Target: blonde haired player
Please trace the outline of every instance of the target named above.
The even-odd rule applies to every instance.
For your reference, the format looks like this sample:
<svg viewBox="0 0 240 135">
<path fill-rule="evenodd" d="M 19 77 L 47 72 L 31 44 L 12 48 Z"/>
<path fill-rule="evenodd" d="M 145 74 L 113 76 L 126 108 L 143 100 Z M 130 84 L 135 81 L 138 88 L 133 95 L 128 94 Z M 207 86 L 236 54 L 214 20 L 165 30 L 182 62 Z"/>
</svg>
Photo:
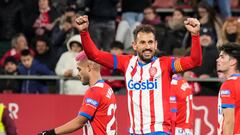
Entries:
<svg viewBox="0 0 240 135">
<path fill-rule="evenodd" d="M 76 58 L 77 62 L 77 66 L 79 73 L 79 78 L 82 83 L 91 87 L 86 91 L 83 102 L 78 114 L 74 119 L 63 125 L 59 127 L 46 131 L 40 133 L 37 135 L 59 135 L 73 132 L 81 128 L 83 128 L 84 135 L 116 135 L 116 125 L 115 112 L 117 107 L 116 104 L 116 100 L 112 88 L 102 80 L 100 73 L 100 65 L 88 59 L 84 52 L 80 52 Z"/>
</svg>

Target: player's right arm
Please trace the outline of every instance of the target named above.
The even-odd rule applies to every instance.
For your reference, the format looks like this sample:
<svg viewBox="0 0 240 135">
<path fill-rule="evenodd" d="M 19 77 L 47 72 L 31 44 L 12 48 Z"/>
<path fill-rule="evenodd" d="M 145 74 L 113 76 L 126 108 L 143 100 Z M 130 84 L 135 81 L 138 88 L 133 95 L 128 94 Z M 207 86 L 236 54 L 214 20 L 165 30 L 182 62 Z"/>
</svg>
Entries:
<svg viewBox="0 0 240 135">
<path fill-rule="evenodd" d="M 54 129 L 54 130 L 56 134 L 57 135 L 65 134 L 74 132 L 75 131 L 83 127 L 88 120 L 89 119 L 83 116 L 80 115 L 74 118 L 74 119 L 63 125 Z"/>
<path fill-rule="evenodd" d="M 38 134 L 39 135 L 60 135 L 64 134 L 71 133 L 83 127 L 87 121 L 92 119 L 100 103 L 101 95 L 100 97 L 98 93 L 95 92 L 98 91 L 94 88 L 91 88 L 91 90 L 88 90 L 85 95 L 83 100 L 82 107 L 81 107 L 77 117 L 76 117 L 72 120 L 65 124 L 59 127 L 52 129 L 48 131 L 44 131 Z"/>
<path fill-rule="evenodd" d="M 125 61 L 127 60 L 124 58 L 128 56 L 120 55 L 121 56 L 112 55 L 111 53 L 99 50 L 96 46 L 94 42 L 92 40 L 88 31 L 89 23 L 88 18 L 89 17 L 85 15 L 77 18 L 76 19 L 76 27 L 79 31 L 81 36 L 82 45 L 84 50 L 86 54 L 89 59 L 98 63 L 106 67 L 113 69 L 120 69 L 120 70 L 124 67 L 122 66 L 124 62 Z"/>
</svg>

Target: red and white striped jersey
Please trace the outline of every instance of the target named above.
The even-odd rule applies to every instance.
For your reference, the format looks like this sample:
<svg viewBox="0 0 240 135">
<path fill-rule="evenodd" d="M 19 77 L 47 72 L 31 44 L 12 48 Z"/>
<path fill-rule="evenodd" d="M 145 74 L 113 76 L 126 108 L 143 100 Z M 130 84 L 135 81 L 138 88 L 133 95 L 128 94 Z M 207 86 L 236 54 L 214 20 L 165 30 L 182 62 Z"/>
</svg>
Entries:
<svg viewBox="0 0 240 135">
<path fill-rule="evenodd" d="M 234 135 L 240 134 L 240 74 L 234 74 L 224 82 L 221 87 L 219 92 L 218 101 L 218 135 L 222 135 L 223 133 L 223 124 L 224 120 L 223 109 L 232 108 L 234 108 L 235 112 L 234 121 Z"/>
<path fill-rule="evenodd" d="M 177 117 L 172 121 L 175 121 L 175 127 L 177 127 L 183 129 L 191 129 L 192 131 L 193 123 L 193 111 L 192 106 L 193 102 L 192 99 L 192 95 L 193 91 L 191 86 L 189 85 L 187 81 L 180 76 L 174 75 L 171 82 L 171 88 L 170 103 L 171 111 Z"/>
<path fill-rule="evenodd" d="M 129 132 L 132 134 L 144 134 L 158 132 L 163 132 L 170 133 L 171 127 L 171 118 L 169 109 L 170 86 L 171 78 L 173 73 L 188 70 L 201 65 L 202 61 L 202 53 L 200 43 L 199 36 L 192 36 L 192 45 L 191 52 L 190 56 L 180 58 L 166 57 L 153 58 L 152 61 L 146 64 L 143 64 L 138 61 L 139 56 L 127 55 L 113 55 L 107 52 L 102 51 L 98 50 L 93 41 L 92 41 L 88 32 L 82 32 L 80 33 L 84 50 L 88 58 L 108 68 L 118 69 L 124 73 L 127 91 L 128 101 L 128 108 L 130 124 Z"/>
<path fill-rule="evenodd" d="M 83 103 L 78 114 L 85 117 L 89 119 L 89 121 L 84 125 L 83 130 L 84 135 L 115 135 L 116 133 L 116 122 L 115 118 L 116 104 L 116 100 L 111 87 L 102 80 L 99 80 L 95 85 L 91 87 L 87 90 L 83 100 Z"/>
<path fill-rule="evenodd" d="M 135 134 L 141 134 L 152 133 L 160 131 L 170 133 L 171 129 L 171 119 L 169 99 L 170 97 L 170 85 L 172 74 L 176 71 L 183 71 L 180 61 L 182 59 L 178 59 L 171 57 L 159 57 L 161 58 L 154 57 L 151 62 L 147 64 L 143 64 L 138 61 L 138 56 L 115 56 L 115 59 L 118 64 L 117 69 L 124 71 L 128 98 L 128 108 L 130 123 L 130 127 L 129 132 Z"/>
</svg>

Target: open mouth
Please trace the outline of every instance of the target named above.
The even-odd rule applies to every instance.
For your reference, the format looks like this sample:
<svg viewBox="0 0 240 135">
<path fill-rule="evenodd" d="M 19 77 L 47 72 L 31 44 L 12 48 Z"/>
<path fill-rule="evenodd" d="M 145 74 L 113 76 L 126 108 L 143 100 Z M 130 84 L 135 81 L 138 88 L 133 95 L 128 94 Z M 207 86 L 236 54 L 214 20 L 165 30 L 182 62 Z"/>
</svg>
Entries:
<svg viewBox="0 0 240 135">
<path fill-rule="evenodd" d="M 152 52 L 152 50 L 148 49 L 147 50 L 143 50 L 143 53 L 146 54 L 151 54 Z"/>
</svg>

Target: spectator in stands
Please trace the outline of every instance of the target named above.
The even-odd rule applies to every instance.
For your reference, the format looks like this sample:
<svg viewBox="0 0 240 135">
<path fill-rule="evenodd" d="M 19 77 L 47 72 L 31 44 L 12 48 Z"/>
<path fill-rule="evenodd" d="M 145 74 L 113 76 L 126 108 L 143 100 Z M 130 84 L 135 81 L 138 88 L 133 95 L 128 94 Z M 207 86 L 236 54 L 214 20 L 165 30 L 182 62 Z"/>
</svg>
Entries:
<svg viewBox="0 0 240 135">
<path fill-rule="evenodd" d="M 73 36 L 77 34 L 78 34 L 78 32 L 75 28 L 75 23 L 73 23 L 73 19 L 75 18 L 76 14 L 76 9 L 72 8 L 67 8 L 64 13 L 60 18 L 61 19 L 57 22 L 52 31 L 51 40 L 52 49 L 57 51 L 57 58 L 59 58 L 63 52 L 67 51 L 66 44 L 69 39 Z"/>
<path fill-rule="evenodd" d="M 10 56 L 13 56 L 17 62 L 18 61 L 20 60 L 20 52 L 25 49 L 28 49 L 28 43 L 26 38 L 24 34 L 20 33 L 17 34 L 17 35 L 13 37 L 11 42 L 12 46 L 12 49 L 11 49 L 4 54 L 0 61 L 0 66 L 2 66 L 3 65 L 6 58 Z M 30 49 L 31 53 L 32 52 L 34 51 Z"/>
<path fill-rule="evenodd" d="M 51 32 L 52 29 L 57 21 L 57 19 L 59 16 L 58 12 L 52 7 L 50 5 L 49 0 L 39 0 L 38 3 L 39 13 L 37 18 L 36 19 L 34 25 L 33 23 L 33 27 L 35 31 L 35 35 L 39 36 L 44 35 L 50 36 Z"/>
<path fill-rule="evenodd" d="M 205 2 L 200 2 L 198 5 L 196 10 L 197 16 L 198 17 L 201 24 L 201 29 L 203 29 L 207 27 L 207 28 L 211 28 L 213 29 L 212 34 L 214 35 L 214 39 L 216 39 L 217 43 L 219 40 L 220 42 L 222 37 L 221 34 L 222 20 L 220 18 L 215 12 L 215 10 Z"/>
<path fill-rule="evenodd" d="M 221 15 L 223 19 L 227 19 L 227 18 L 232 16 L 231 11 L 231 6 L 230 8 L 231 2 L 231 0 L 203 0 L 206 2 L 211 6 L 214 8 L 214 5 L 217 4 L 220 11 Z"/>
<path fill-rule="evenodd" d="M 3 135 L 17 135 L 17 130 L 14 122 L 9 115 L 9 112 L 7 108 L 1 103 L 0 104 L 0 134 Z"/>
<path fill-rule="evenodd" d="M 151 6 L 151 0 L 121 0 L 122 18 L 122 19 L 119 23 L 117 28 L 115 40 L 118 41 L 119 41 L 124 44 L 125 49 L 130 48 L 133 40 L 133 31 L 136 27 L 138 25 L 142 22 L 143 18 L 143 10 L 147 7 Z"/>
<path fill-rule="evenodd" d="M 240 44 L 240 21 L 239 23 L 238 18 L 231 17 L 227 19 L 226 20 L 223 25 L 222 30 L 222 41 L 223 39 L 222 43 L 225 44 L 228 42 L 235 42 L 239 44 Z"/>
<path fill-rule="evenodd" d="M 167 28 L 166 36 L 164 38 L 165 43 L 161 46 L 160 44 L 160 50 L 164 51 L 166 54 L 167 55 L 172 55 L 173 53 L 173 49 L 175 48 L 179 48 L 183 47 L 183 40 L 186 34 L 186 30 L 184 24 L 184 20 L 186 19 L 185 14 L 185 12 L 181 9 L 174 9 L 174 11 L 172 15 L 167 21 Z"/>
<path fill-rule="evenodd" d="M 55 70 L 56 74 L 61 76 L 68 77 L 76 77 L 78 72 L 77 69 L 77 65 L 75 59 L 76 55 L 83 50 L 81 42 L 80 35 L 79 34 L 70 38 L 67 44 L 68 51 L 62 54 L 58 62 L 57 63 Z M 61 94 L 79 94 L 83 95 L 84 94 L 86 89 L 87 89 L 87 86 L 83 86 L 81 82 L 78 80 L 66 80 L 65 83 L 63 91 L 60 91 Z"/>
<path fill-rule="evenodd" d="M 203 61 L 201 66 L 193 70 L 194 74 L 195 73 L 201 78 L 206 79 L 204 78 L 216 77 L 216 60 L 218 57 L 218 49 L 217 51 L 216 43 L 213 38 L 212 33 L 209 29 L 201 29 L 200 32 L 200 43 L 202 47 L 202 51 Z"/>
<path fill-rule="evenodd" d="M 166 34 L 166 30 L 167 30 L 165 26 L 165 24 L 161 23 L 161 21 L 159 15 L 157 13 L 155 8 L 153 7 L 146 7 L 143 12 L 144 16 L 142 23 L 143 24 L 148 24 L 154 26 L 154 27 L 156 31 L 156 36 L 158 43 L 158 50 L 159 48 L 161 52 L 162 50 L 161 46 L 162 48 L 165 38 Z"/>
<path fill-rule="evenodd" d="M 20 87 L 19 82 L 18 80 L 10 79 L 4 79 L 0 81 L 0 93 L 19 93 L 20 91 Z M 4 68 L 3 73 L 0 74 L 7 75 L 16 75 L 18 74 L 17 71 L 18 64 L 16 60 L 15 61 L 14 57 L 10 56 L 11 57 L 7 57 L 4 63 Z"/>
<path fill-rule="evenodd" d="M 90 30 L 91 36 L 93 40 L 96 44 L 98 48 L 105 50 L 110 50 L 110 45 L 113 41 L 115 37 L 115 31 L 116 27 L 115 21 L 117 14 L 117 9 L 116 7 L 119 1 L 120 0 L 105 0 L 103 3 L 102 0 L 85 0 L 85 5 L 89 10 L 89 16 L 92 21 L 90 23 Z"/>
<path fill-rule="evenodd" d="M 33 55 L 30 50 L 26 49 L 21 51 L 21 63 L 18 67 L 18 71 L 20 75 L 53 75 L 53 72 L 49 69 L 43 64 L 34 59 Z M 23 80 L 22 83 L 21 89 L 21 93 L 48 93 L 48 87 L 45 80 Z"/>
<path fill-rule="evenodd" d="M 121 94 L 125 92 L 125 84 L 124 80 L 110 80 L 110 79 L 105 82 L 110 85 L 113 89 L 115 93 Z M 110 49 L 111 54 L 116 55 L 120 55 L 124 54 L 124 46 L 121 42 L 117 41 L 115 41 L 111 43 L 111 51 Z M 109 69 L 105 67 L 101 67 L 101 75 L 106 76 L 122 76 L 124 75 L 120 72 L 119 72 L 116 70 Z"/>
<path fill-rule="evenodd" d="M 36 55 L 35 54 L 35 59 L 39 61 L 41 63 L 46 65 L 49 69 L 53 71 L 55 68 L 55 67 L 57 60 L 55 54 L 55 52 L 54 52 L 49 44 L 49 42 L 48 38 L 43 36 L 38 36 L 40 37 L 36 37 L 34 44 Z"/>
<path fill-rule="evenodd" d="M 11 48 L 11 45 L 9 41 L 13 38 L 13 36 L 17 34 L 18 33 L 23 31 L 23 20 L 22 5 L 20 1 L 18 0 L 0 0 L 0 39 L 0 58 L 2 55 L 4 53 Z"/>
</svg>

